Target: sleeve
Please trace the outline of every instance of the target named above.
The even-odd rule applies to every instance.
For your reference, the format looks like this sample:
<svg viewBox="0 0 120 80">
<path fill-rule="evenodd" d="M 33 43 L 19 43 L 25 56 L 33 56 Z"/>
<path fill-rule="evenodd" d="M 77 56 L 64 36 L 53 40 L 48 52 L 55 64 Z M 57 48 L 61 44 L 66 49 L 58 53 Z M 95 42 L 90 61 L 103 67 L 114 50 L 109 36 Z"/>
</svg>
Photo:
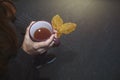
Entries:
<svg viewBox="0 0 120 80">
<path fill-rule="evenodd" d="M 34 79 L 30 78 L 33 68 L 32 70 L 32 63 L 33 59 L 31 55 L 29 55 L 22 50 L 22 49 L 21 47 L 18 51 L 18 52 L 15 58 L 10 60 L 8 68 L 8 76 L 9 80 L 32 80 Z"/>
</svg>

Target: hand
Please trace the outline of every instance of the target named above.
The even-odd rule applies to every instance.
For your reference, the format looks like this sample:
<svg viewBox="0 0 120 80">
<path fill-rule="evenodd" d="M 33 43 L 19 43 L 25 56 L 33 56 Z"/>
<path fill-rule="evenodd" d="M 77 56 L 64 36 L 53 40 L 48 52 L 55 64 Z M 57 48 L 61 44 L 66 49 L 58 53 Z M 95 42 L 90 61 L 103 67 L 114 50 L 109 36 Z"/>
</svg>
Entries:
<svg viewBox="0 0 120 80">
<path fill-rule="evenodd" d="M 50 38 L 45 41 L 40 42 L 36 42 L 32 41 L 30 37 L 29 36 L 29 31 L 30 27 L 34 22 L 35 24 L 34 20 L 33 22 L 31 22 L 29 26 L 26 30 L 26 32 L 22 46 L 22 48 L 26 53 L 30 55 L 34 55 L 41 54 L 45 52 L 51 47 L 54 45 L 54 38 L 56 38 L 56 34 L 57 35 L 55 30 L 54 34 L 52 34 Z"/>
</svg>

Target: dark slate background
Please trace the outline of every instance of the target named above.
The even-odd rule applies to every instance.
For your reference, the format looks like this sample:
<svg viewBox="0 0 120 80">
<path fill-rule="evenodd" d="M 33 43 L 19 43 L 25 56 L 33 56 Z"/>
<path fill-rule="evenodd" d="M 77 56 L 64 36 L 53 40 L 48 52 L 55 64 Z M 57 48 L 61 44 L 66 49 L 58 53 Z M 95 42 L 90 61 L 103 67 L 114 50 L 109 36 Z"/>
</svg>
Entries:
<svg viewBox="0 0 120 80">
<path fill-rule="evenodd" d="M 39 74 L 41 78 L 47 78 L 50 80 L 120 80 L 120 28 L 120 1 L 118 0 L 14 0 L 17 10 L 17 17 L 16 24 L 17 28 L 20 33 L 24 32 L 26 28 L 29 24 L 31 21 L 44 20 L 50 22 L 53 16 L 57 14 L 58 14 L 63 18 L 64 22 L 73 22 L 77 23 L 77 29 L 72 33 L 68 35 L 65 35 L 61 37 L 61 44 L 59 47 L 51 49 L 48 53 L 53 53 L 57 56 L 57 60 L 54 63 L 44 67 L 40 69 L 40 74 Z"/>
</svg>

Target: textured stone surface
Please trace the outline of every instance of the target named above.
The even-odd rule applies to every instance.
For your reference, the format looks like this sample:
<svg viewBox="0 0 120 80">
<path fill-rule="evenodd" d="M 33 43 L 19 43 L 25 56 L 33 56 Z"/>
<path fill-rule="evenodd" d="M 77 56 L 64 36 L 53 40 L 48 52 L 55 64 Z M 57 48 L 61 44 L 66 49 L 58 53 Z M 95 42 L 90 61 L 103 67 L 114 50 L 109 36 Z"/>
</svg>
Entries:
<svg viewBox="0 0 120 80">
<path fill-rule="evenodd" d="M 65 22 L 67 22 L 71 21 L 77 23 L 77 27 L 76 31 L 69 35 L 61 37 L 61 42 L 62 44 L 58 47 L 50 50 L 49 52 L 51 53 L 55 53 L 57 57 L 57 59 L 54 63 L 47 66 L 46 66 L 40 70 L 40 77 L 45 77 L 51 80 L 120 80 L 120 35 L 120 1 L 118 0 L 18 0 L 14 2 L 17 8 L 17 19 L 16 24 L 21 31 L 19 32 L 24 32 L 25 29 L 32 20 L 45 20 L 50 22 L 52 17 L 57 14 L 58 14 L 63 18 Z"/>
</svg>

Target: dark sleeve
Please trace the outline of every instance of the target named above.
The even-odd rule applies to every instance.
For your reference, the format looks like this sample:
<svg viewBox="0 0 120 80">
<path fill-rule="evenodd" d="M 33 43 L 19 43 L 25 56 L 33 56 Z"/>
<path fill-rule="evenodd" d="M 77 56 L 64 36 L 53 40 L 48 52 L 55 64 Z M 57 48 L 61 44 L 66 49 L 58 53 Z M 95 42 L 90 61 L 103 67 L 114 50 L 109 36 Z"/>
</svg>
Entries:
<svg viewBox="0 0 120 80">
<path fill-rule="evenodd" d="M 8 70 L 8 76 L 9 80 L 33 80 L 31 77 L 30 79 L 31 73 L 35 72 L 33 70 L 32 60 L 33 60 L 31 55 L 29 55 L 26 53 L 20 48 L 18 51 L 18 52 L 15 58 L 10 60 Z"/>
</svg>

